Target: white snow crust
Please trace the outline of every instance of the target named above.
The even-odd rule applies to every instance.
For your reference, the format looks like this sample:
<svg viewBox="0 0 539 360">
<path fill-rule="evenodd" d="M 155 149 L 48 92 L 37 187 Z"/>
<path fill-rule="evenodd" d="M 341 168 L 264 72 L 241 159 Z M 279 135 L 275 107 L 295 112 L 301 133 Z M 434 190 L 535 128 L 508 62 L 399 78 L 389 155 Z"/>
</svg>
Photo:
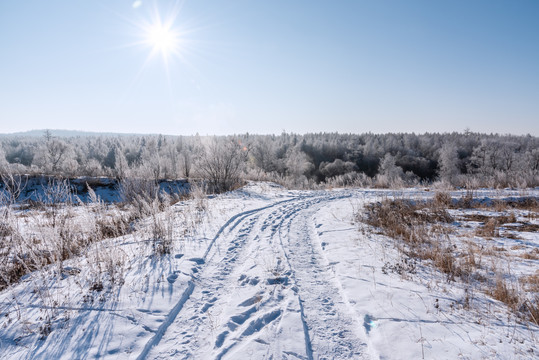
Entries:
<svg viewBox="0 0 539 360">
<path fill-rule="evenodd" d="M 460 306 L 467 290 L 457 283 L 448 283 L 445 276 L 426 264 L 416 263 L 414 275 L 381 270 L 387 265 L 401 263 L 402 257 L 392 240 L 365 229 L 354 221 L 354 213 L 368 202 L 391 196 L 429 197 L 433 195 L 418 189 L 395 191 L 353 189 L 290 191 L 271 183 L 251 183 L 242 189 L 209 198 L 195 232 L 185 234 L 185 213 L 193 200 L 177 203 L 169 214 L 174 222 L 174 252 L 158 257 L 151 250 L 151 233 L 142 229 L 133 234 L 109 240 L 89 249 L 87 256 L 66 261 L 61 271 L 55 265 L 47 272 L 29 274 L 20 283 L 0 292 L 0 359 L 377 359 L 533 359 L 538 357 L 539 328 L 533 324 L 517 320 L 503 304 L 481 293 L 475 294 L 471 309 Z M 107 285 L 101 290 L 91 290 L 93 258 L 106 253 L 119 266 L 124 282 Z M 526 242 L 539 248 L 539 235 L 527 235 Z M 523 267 L 523 272 L 539 268 L 536 260 Z M 50 329 L 43 336 L 42 325 L 50 318 Z M 485 190 L 484 196 L 499 196 Z M 509 190 L 502 196 L 512 196 Z"/>
</svg>

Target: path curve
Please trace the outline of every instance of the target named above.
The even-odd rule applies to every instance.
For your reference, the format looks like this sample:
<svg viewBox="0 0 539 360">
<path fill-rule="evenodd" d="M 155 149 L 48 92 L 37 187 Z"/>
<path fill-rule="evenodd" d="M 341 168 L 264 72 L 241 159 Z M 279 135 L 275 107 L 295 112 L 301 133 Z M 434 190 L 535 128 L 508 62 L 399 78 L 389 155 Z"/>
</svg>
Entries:
<svg viewBox="0 0 539 360">
<path fill-rule="evenodd" d="M 217 359 L 272 358 L 288 359 L 369 359 L 361 323 L 349 309 L 349 305 L 339 291 L 341 287 L 322 254 L 313 220 L 315 212 L 329 202 L 341 200 L 350 196 L 345 192 L 320 191 L 304 193 L 294 198 L 235 215 L 220 229 L 210 245 L 187 291 L 188 295 L 182 297 L 182 304 L 171 312 L 171 318 L 147 345 L 139 359 L 192 358 Z"/>
</svg>

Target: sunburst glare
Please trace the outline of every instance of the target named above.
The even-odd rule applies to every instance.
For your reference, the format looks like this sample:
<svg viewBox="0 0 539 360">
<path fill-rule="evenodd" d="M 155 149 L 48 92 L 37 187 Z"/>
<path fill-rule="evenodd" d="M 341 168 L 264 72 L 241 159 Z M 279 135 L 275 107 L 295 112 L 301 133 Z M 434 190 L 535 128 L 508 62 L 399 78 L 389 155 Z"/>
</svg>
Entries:
<svg viewBox="0 0 539 360">
<path fill-rule="evenodd" d="M 179 32 L 164 24 L 158 23 L 150 25 L 146 31 L 146 42 L 153 48 L 152 53 L 160 52 L 164 58 L 167 58 L 169 55 L 174 54 L 178 55 L 179 51 L 180 41 L 181 40 Z"/>
<path fill-rule="evenodd" d="M 160 53 L 166 66 L 167 74 L 169 70 L 168 66 L 171 55 L 172 56 L 180 57 L 181 33 L 175 24 L 179 11 L 180 10 L 176 7 L 166 15 L 169 15 L 164 19 L 164 21 L 156 6 L 150 22 L 145 22 L 140 27 L 143 31 L 144 38 L 143 42 L 151 48 L 148 60 Z"/>
<path fill-rule="evenodd" d="M 156 24 L 149 29 L 148 34 L 148 39 L 150 43 L 154 45 L 154 49 L 166 53 L 175 49 L 178 43 L 178 38 L 176 32 L 160 24 Z"/>
<path fill-rule="evenodd" d="M 139 8 L 144 12 L 145 8 L 149 12 L 144 16 L 138 20 L 131 20 L 122 15 L 122 18 L 138 29 L 137 34 L 138 40 L 132 43 L 126 45 L 123 47 L 144 47 L 149 50 L 148 54 L 138 73 L 133 80 L 131 87 L 136 83 L 148 65 L 157 57 L 161 57 L 169 86 L 169 90 L 172 91 L 171 76 L 172 67 L 178 64 L 173 60 L 177 60 L 187 66 L 185 55 L 189 51 L 188 47 L 192 40 L 190 41 L 185 37 L 194 30 L 184 27 L 178 19 L 183 2 L 179 1 L 169 2 L 167 9 L 160 9 L 156 0 L 148 7 L 142 6 L 142 2 L 135 2 L 137 6 L 133 5 L 134 8 Z"/>
</svg>

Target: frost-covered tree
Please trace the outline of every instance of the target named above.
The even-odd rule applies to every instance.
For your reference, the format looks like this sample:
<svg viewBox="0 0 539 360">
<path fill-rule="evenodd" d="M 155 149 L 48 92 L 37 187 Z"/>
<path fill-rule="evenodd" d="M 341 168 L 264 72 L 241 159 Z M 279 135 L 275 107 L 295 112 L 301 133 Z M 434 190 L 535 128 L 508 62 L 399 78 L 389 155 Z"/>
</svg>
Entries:
<svg viewBox="0 0 539 360">
<path fill-rule="evenodd" d="M 380 186 L 389 187 L 395 187 L 402 186 L 403 182 L 404 173 L 401 167 L 396 165 L 395 157 L 388 152 L 384 157 L 380 163 L 379 167 L 379 171 L 377 177 L 377 182 Z"/>
<path fill-rule="evenodd" d="M 302 181 L 307 174 L 314 169 L 314 165 L 306 154 L 300 150 L 298 146 L 296 146 L 291 148 L 287 153 L 286 160 L 287 175 L 291 176 L 292 178 L 297 180 Z"/>
<path fill-rule="evenodd" d="M 539 148 L 535 148 L 530 150 L 527 154 L 526 159 L 522 166 L 525 168 L 529 169 L 534 175 L 539 175 Z"/>
<path fill-rule="evenodd" d="M 439 167 L 438 173 L 441 180 L 449 184 L 454 185 L 457 177 L 460 173 L 458 151 L 457 147 L 454 143 L 446 142 L 440 150 L 439 161 L 438 163 Z"/>
<path fill-rule="evenodd" d="M 254 145 L 251 154 L 253 159 L 254 164 L 265 173 L 271 173 L 277 171 L 278 167 L 277 162 L 278 157 L 275 149 L 277 144 L 269 137 L 263 137 L 257 140 Z"/>
<path fill-rule="evenodd" d="M 62 168 L 63 162 L 68 158 L 71 148 L 64 140 L 53 137 L 50 131 L 47 130 L 44 135 L 44 141 L 36 155 L 36 163 L 45 171 L 55 174 L 59 173 Z"/>
<path fill-rule="evenodd" d="M 179 154 L 179 160 L 180 164 L 181 174 L 184 178 L 189 179 L 191 175 L 192 170 L 195 159 L 203 152 L 203 148 L 197 135 L 196 137 L 180 137 L 176 145 L 176 150 Z"/>
<path fill-rule="evenodd" d="M 2 174 L 6 172 L 8 167 L 8 163 L 6 159 L 4 151 L 2 147 L 0 147 L 0 174 Z"/>
<path fill-rule="evenodd" d="M 419 179 L 426 182 L 441 179 L 460 182 L 474 181 L 479 186 L 532 186 L 538 184 L 536 158 L 539 141 L 538 137 L 486 134 L 468 132 L 464 134 L 455 133 L 437 134 L 350 134 L 322 133 L 301 135 L 285 133 L 278 135 L 240 135 L 235 138 L 249 145 L 249 156 L 243 165 L 249 166 L 249 174 L 257 178 L 269 176 L 297 185 L 323 181 L 349 173 L 353 170 L 380 181 L 386 182 L 401 177 L 407 183 Z M 78 176 L 90 173 L 101 175 L 124 176 L 125 163 L 139 176 L 147 176 L 155 181 L 163 177 L 191 177 L 198 162 L 201 141 L 199 137 L 147 136 L 120 136 L 56 137 L 48 132 L 42 137 L 0 137 L 0 143 L 11 171 L 26 173 L 38 172 L 49 174 Z M 393 154 L 395 163 L 405 173 L 395 177 L 383 164 L 384 158 L 387 153 Z M 117 148 L 122 152 L 121 166 L 117 165 Z M 227 137 L 218 137 L 219 142 Z M 454 155 L 457 148 L 458 158 Z"/>
<path fill-rule="evenodd" d="M 221 138 L 213 137 L 205 147 L 200 156 L 197 169 L 202 177 L 206 179 L 215 191 L 227 191 L 231 189 L 240 182 L 240 176 L 247 159 L 247 149 L 234 138 Z"/>
<path fill-rule="evenodd" d="M 94 159 L 90 159 L 85 163 L 83 167 L 84 171 L 84 175 L 94 177 L 100 176 L 103 172 L 103 168 L 101 164 L 98 160 Z"/>
<path fill-rule="evenodd" d="M 122 179 L 126 177 L 129 169 L 129 166 L 126 158 L 123 152 L 118 145 L 114 150 L 114 169 L 115 175 L 118 179 Z"/>
<path fill-rule="evenodd" d="M 516 162 L 516 157 L 518 150 L 518 145 L 512 142 L 502 142 L 498 147 L 499 151 L 498 152 L 498 157 L 499 169 L 503 171 L 507 171 L 508 172 L 514 170 L 514 165 Z"/>
<path fill-rule="evenodd" d="M 159 152 L 159 147 L 158 138 L 150 137 L 146 142 L 142 150 L 141 161 L 141 168 L 144 168 L 147 173 L 152 174 L 155 181 L 159 180 L 162 174 L 162 161 L 161 156 Z"/>
<path fill-rule="evenodd" d="M 332 162 L 322 162 L 319 169 L 322 174 L 327 177 L 332 177 L 356 171 L 357 167 L 355 163 L 348 161 L 344 161 L 340 159 L 336 159 Z"/>
</svg>

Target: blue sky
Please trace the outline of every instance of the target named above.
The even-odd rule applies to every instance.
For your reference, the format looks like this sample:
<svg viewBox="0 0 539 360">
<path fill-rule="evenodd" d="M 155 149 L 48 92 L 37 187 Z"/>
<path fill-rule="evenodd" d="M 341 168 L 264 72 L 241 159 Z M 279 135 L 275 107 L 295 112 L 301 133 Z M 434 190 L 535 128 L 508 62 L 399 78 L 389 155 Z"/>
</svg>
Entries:
<svg viewBox="0 0 539 360">
<path fill-rule="evenodd" d="M 422 132 L 473 131 L 539 135 L 539 0 L 504 1 L 489 0 L 459 1 L 307 1 L 189 0 L 181 2 L 138 0 L 49 1 L 41 0 L 0 0 L 0 133 L 46 128 L 115 132 L 179 134 L 208 134 L 306 132 Z M 176 55 L 168 53 L 168 68 L 160 53 L 150 57 L 154 44 L 141 42 L 149 37 L 142 24 L 152 25 L 157 10 L 163 19 L 169 18 L 176 5 L 180 8 L 170 30 L 177 32 Z"/>
</svg>

